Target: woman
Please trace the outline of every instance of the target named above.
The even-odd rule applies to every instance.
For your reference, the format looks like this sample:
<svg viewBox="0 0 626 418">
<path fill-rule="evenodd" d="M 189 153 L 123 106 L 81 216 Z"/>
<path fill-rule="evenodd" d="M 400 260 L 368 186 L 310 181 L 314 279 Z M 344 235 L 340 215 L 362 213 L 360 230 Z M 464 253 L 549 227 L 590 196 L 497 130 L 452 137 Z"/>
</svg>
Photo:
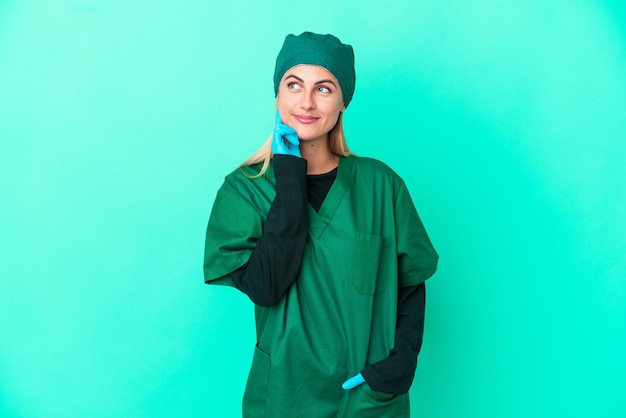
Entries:
<svg viewBox="0 0 626 418">
<path fill-rule="evenodd" d="M 227 176 L 216 198 L 207 229 L 204 269 L 206 283 L 234 286 L 248 295 L 255 304 L 257 343 L 243 401 L 243 416 L 256 417 L 409 417 L 409 389 L 412 382 L 422 341 L 425 298 L 424 281 L 435 272 L 438 258 L 419 218 L 404 182 L 395 172 L 377 160 L 351 155 L 343 134 L 342 115 L 352 98 L 355 82 L 353 49 L 333 36 L 305 32 L 298 36 L 288 35 L 277 58 L 274 79 L 277 109 L 275 130 L 264 146 L 238 169 Z"/>
</svg>

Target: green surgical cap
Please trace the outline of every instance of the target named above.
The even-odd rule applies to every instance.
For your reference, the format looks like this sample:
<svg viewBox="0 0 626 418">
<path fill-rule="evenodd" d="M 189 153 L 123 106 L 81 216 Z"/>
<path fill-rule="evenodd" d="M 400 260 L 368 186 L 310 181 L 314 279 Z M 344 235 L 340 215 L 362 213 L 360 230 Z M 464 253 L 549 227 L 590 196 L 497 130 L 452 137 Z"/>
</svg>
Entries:
<svg viewBox="0 0 626 418">
<path fill-rule="evenodd" d="M 304 64 L 321 66 L 333 74 L 340 84 L 346 106 L 350 103 L 355 89 L 355 82 L 354 55 L 352 47 L 343 43 L 333 35 L 322 35 L 309 32 L 304 32 L 298 36 L 291 34 L 286 37 L 283 45 L 277 57 L 274 76 L 274 89 L 277 96 L 280 81 L 287 70 L 297 65 Z"/>
</svg>

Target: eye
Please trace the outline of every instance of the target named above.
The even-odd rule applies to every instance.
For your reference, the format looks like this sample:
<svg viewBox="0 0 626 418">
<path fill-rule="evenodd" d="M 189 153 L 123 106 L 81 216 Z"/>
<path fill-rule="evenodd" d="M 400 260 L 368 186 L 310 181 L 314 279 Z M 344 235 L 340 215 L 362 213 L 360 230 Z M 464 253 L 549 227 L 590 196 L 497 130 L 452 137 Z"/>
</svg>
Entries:
<svg viewBox="0 0 626 418">
<path fill-rule="evenodd" d="M 324 86 L 319 86 L 317 90 L 318 92 L 327 94 L 330 93 L 331 93 L 331 91 L 328 87 Z"/>
<path fill-rule="evenodd" d="M 300 90 L 300 87 L 298 83 L 296 82 L 288 82 L 287 87 L 291 90 Z"/>
</svg>

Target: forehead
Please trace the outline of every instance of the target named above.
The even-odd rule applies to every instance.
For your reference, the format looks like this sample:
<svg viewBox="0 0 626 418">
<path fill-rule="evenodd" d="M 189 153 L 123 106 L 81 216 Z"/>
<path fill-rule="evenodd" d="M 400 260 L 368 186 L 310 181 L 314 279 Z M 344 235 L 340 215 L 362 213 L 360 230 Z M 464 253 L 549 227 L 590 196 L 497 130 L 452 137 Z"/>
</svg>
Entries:
<svg viewBox="0 0 626 418">
<path fill-rule="evenodd" d="M 338 84 L 338 82 L 336 78 L 333 74 L 323 67 L 317 65 L 303 64 L 299 64 L 287 70 L 283 76 L 283 80 L 291 75 L 295 75 L 305 81 L 312 81 L 314 82 L 322 80 L 331 80 Z"/>
</svg>

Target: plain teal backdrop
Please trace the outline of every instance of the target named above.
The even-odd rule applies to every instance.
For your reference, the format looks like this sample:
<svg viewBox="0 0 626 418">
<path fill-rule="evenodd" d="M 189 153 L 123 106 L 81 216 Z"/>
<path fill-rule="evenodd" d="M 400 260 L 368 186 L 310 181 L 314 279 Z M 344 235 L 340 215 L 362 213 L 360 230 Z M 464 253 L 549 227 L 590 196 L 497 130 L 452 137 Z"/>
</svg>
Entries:
<svg viewBox="0 0 626 418">
<path fill-rule="evenodd" d="M 623 1 L 553 0 L 455 2 L 450 0 L 265 2 L 1 0 L 0 15 L 0 417 L 237 417 L 254 343 L 252 302 L 234 290 L 203 285 L 202 261 L 205 226 L 216 191 L 225 175 L 263 143 L 273 125 L 272 64 L 286 34 L 309 30 L 336 35 L 356 48 L 357 91 L 345 117 L 348 142 L 356 153 L 382 159 L 404 177 L 441 258 L 440 271 L 429 281 L 425 341 L 411 394 L 413 417 L 625 417 L 626 413 L 626 10 Z"/>
</svg>

